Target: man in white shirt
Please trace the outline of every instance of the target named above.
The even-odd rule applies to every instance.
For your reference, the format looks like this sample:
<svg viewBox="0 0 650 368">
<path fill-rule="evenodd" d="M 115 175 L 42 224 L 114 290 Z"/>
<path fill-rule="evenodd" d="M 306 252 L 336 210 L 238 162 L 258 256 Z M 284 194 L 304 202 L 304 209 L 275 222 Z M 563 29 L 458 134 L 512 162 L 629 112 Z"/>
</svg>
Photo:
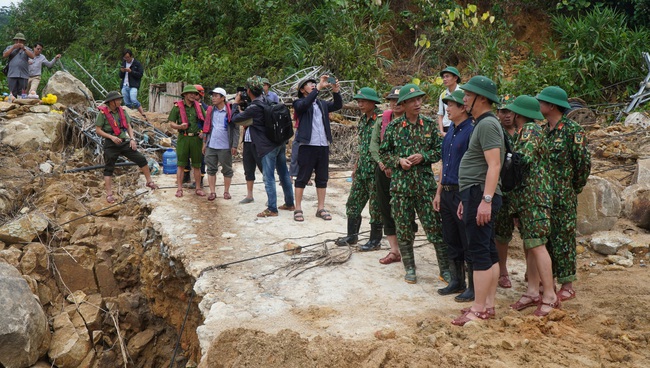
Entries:
<svg viewBox="0 0 650 368">
<path fill-rule="evenodd" d="M 28 90 L 31 94 L 32 91 L 37 92 L 37 89 L 40 83 L 42 71 L 42 66 L 44 65 L 51 69 L 54 66 L 55 62 L 61 58 L 61 54 L 58 54 L 49 62 L 43 54 L 42 56 L 43 44 L 37 42 L 33 50 L 34 54 L 34 58 L 29 58 L 29 69 Z"/>
<path fill-rule="evenodd" d="M 446 88 L 439 97 L 438 110 L 438 122 L 439 130 L 443 138 L 452 122 L 449 118 L 446 110 L 446 106 L 443 100 L 446 96 L 450 96 L 460 85 L 461 78 L 458 69 L 452 66 L 448 66 L 440 72 L 443 82 L 443 84 Z"/>
</svg>

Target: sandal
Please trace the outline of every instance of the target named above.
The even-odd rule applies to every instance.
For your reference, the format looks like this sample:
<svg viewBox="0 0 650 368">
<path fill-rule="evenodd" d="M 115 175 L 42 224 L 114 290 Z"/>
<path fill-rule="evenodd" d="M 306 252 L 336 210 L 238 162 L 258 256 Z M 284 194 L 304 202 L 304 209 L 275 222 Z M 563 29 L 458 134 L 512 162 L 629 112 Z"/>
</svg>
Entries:
<svg viewBox="0 0 650 368">
<path fill-rule="evenodd" d="M 157 185 L 152 181 L 147 183 L 146 182 L 146 187 L 148 187 L 152 189 L 153 190 L 159 189 L 159 186 Z"/>
<path fill-rule="evenodd" d="M 487 313 L 490 319 L 496 318 L 495 317 L 496 313 L 495 312 L 495 307 L 487 307 L 486 309 L 486 313 Z M 466 313 L 470 311 L 471 307 L 467 307 L 460 310 L 461 313 Z"/>
<path fill-rule="evenodd" d="M 294 221 L 301 222 L 305 221 L 304 220 L 303 210 L 302 212 L 302 210 L 295 210 L 294 213 Z"/>
<path fill-rule="evenodd" d="M 557 294 L 556 294 L 559 301 L 561 302 L 573 299 L 576 297 L 576 293 L 574 289 L 572 289 L 561 287 Z"/>
<path fill-rule="evenodd" d="M 529 307 L 536 306 L 540 304 L 542 300 L 540 296 L 531 296 L 524 294 L 522 294 L 521 298 L 515 303 L 510 305 L 511 308 L 517 311 L 520 311 Z M 529 302 L 522 302 L 523 298 L 529 299 Z"/>
<path fill-rule="evenodd" d="M 106 201 L 110 204 L 114 203 L 116 201 L 112 193 L 111 194 L 107 194 L 106 197 Z"/>
<path fill-rule="evenodd" d="M 393 252 L 389 252 L 388 255 L 380 259 L 379 262 L 380 263 L 385 265 L 390 264 L 396 262 L 401 262 L 401 255 Z"/>
<path fill-rule="evenodd" d="M 205 192 L 201 189 L 196 189 L 195 192 L 196 195 L 201 197 L 206 196 Z"/>
<path fill-rule="evenodd" d="M 533 314 L 538 317 L 544 317 L 551 313 L 552 309 L 560 309 L 561 303 L 558 296 L 555 302 L 549 303 L 541 302 Z M 542 311 L 543 306 L 546 306 L 551 308 L 550 310 L 546 311 L 547 312 Z"/>
<path fill-rule="evenodd" d="M 257 217 L 262 217 L 260 218 L 269 217 L 277 217 L 278 215 L 278 213 L 277 212 L 273 212 L 268 209 L 265 209 L 265 210 L 257 214 Z"/>
<path fill-rule="evenodd" d="M 500 275 L 499 279 L 498 280 L 498 286 L 502 288 L 511 288 L 512 286 L 511 282 L 508 275 L 506 274 L 504 275 Z"/>
<path fill-rule="evenodd" d="M 279 210 L 283 210 L 294 211 L 295 209 L 295 205 L 288 206 L 287 204 L 283 204 L 283 205 L 278 207 Z"/>
<path fill-rule="evenodd" d="M 472 312 L 471 307 L 467 312 L 462 314 L 451 322 L 454 325 L 459 326 L 463 326 L 467 323 L 476 320 L 480 319 L 481 320 L 486 320 L 490 318 L 488 311 L 480 312 L 473 311 Z M 477 319 L 473 319 L 469 318 L 469 315 L 473 315 L 478 318 Z"/>
<path fill-rule="evenodd" d="M 210 201 L 214 201 L 216 198 L 216 193 L 212 192 L 211 192 L 208 197 L 207 200 Z"/>
<path fill-rule="evenodd" d="M 223 197 L 224 199 L 228 200 L 232 198 L 229 192 L 224 192 Z"/>
<path fill-rule="evenodd" d="M 324 209 L 319 209 L 316 213 L 316 217 L 322 218 L 324 220 L 328 221 L 332 219 L 331 214 L 327 210 L 323 208 Z"/>
<path fill-rule="evenodd" d="M 184 197 L 183 196 L 183 191 L 182 189 L 178 189 L 176 192 L 175 196 L 178 198 Z"/>
</svg>

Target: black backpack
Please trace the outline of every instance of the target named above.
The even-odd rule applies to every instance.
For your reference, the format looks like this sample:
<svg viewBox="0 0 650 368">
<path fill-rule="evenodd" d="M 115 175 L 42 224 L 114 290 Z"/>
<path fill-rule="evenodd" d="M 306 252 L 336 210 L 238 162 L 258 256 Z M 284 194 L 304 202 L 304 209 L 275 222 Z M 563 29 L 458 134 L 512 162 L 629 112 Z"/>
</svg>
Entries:
<svg viewBox="0 0 650 368">
<path fill-rule="evenodd" d="M 286 105 L 282 103 L 276 103 L 262 102 L 257 100 L 252 102 L 263 108 L 265 127 L 267 138 L 272 142 L 278 144 L 286 143 L 294 134 L 292 121 L 290 112 Z"/>
<path fill-rule="evenodd" d="M 501 185 L 501 191 L 506 193 L 511 191 L 520 187 L 523 181 L 524 173 L 526 169 L 523 159 L 523 155 L 512 150 L 508 139 L 504 132 L 504 136 L 506 152 L 506 156 L 500 173 Z"/>
</svg>

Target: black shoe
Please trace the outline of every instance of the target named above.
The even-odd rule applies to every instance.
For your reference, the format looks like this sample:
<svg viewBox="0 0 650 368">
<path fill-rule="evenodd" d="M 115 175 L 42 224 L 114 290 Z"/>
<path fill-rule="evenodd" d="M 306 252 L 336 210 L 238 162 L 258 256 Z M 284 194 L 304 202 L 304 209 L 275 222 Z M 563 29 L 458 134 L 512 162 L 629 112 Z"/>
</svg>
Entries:
<svg viewBox="0 0 650 368">
<path fill-rule="evenodd" d="M 355 244 L 358 242 L 358 234 L 361 223 L 361 217 L 355 217 L 353 218 L 348 218 L 348 223 L 347 230 L 348 236 L 339 238 L 334 242 L 338 246 L 347 246 Z"/>
<path fill-rule="evenodd" d="M 359 250 L 363 252 L 368 251 L 372 251 L 381 249 L 381 244 L 383 225 L 381 224 L 371 224 L 371 229 L 369 241 L 365 244 L 360 247 L 359 246 Z"/>
<path fill-rule="evenodd" d="M 468 263 L 467 268 L 468 288 L 462 293 L 454 298 L 455 301 L 460 302 L 470 302 L 474 301 L 475 297 L 474 289 L 473 276 L 473 266 Z"/>
<path fill-rule="evenodd" d="M 449 270 L 451 275 L 451 279 L 447 286 L 443 288 L 437 290 L 438 294 L 442 295 L 446 295 L 458 293 L 461 293 L 466 290 L 465 279 L 464 261 L 454 261 L 449 263 Z"/>
</svg>

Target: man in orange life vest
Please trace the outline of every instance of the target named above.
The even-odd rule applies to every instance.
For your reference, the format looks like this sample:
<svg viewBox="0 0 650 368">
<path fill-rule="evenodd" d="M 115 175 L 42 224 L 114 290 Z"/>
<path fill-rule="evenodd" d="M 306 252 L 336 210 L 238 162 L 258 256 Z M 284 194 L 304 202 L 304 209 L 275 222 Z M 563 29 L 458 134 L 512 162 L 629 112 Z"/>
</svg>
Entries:
<svg viewBox="0 0 650 368">
<path fill-rule="evenodd" d="M 122 97 L 120 93 L 116 91 L 110 91 L 104 99 L 104 105 L 98 107 L 99 111 L 95 125 L 97 134 L 105 139 L 103 144 L 104 148 L 104 176 L 106 195 L 106 199 L 108 203 L 114 203 L 115 199 L 112 192 L 112 177 L 116 161 L 120 155 L 124 156 L 128 159 L 136 163 L 145 176 L 146 180 L 146 186 L 152 189 L 158 189 L 158 186 L 153 182 L 148 165 L 147 160 L 141 153 L 137 151 L 137 143 L 130 122 L 130 117 L 121 106 L 122 101 Z"/>
<path fill-rule="evenodd" d="M 199 120 L 204 121 L 205 112 L 198 100 L 199 96 L 199 92 L 193 84 L 185 86 L 181 95 L 183 99 L 175 102 L 168 118 L 171 128 L 178 130 L 177 147 L 177 188 L 176 197 L 182 197 L 183 193 L 182 184 L 183 180 L 184 168 L 190 159 L 194 178 L 196 183 L 200 183 L 201 175 L 200 167 L 202 160 L 202 153 L 203 143 Z M 200 187 L 196 187 L 195 195 L 202 196 L 206 195 Z"/>
</svg>

